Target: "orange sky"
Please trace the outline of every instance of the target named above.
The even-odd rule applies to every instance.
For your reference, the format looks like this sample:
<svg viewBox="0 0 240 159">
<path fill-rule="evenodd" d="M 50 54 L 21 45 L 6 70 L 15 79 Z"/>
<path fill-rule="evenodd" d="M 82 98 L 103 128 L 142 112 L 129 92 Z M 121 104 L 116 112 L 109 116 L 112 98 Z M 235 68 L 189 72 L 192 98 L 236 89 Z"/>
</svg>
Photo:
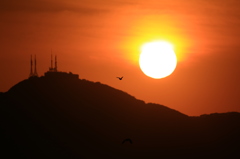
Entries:
<svg viewBox="0 0 240 159">
<path fill-rule="evenodd" d="M 140 0 L 81 0 L 81 2 L 77 0 L 27 0 L 17 1 L 1 0 L 0 7 L 0 91 L 4 92 L 19 81 L 28 78 L 29 72 L 29 59 L 31 54 L 36 54 L 37 58 L 39 75 L 43 75 L 47 71 L 50 64 L 51 48 L 58 57 L 59 71 L 70 71 L 79 74 L 81 78 L 103 83 L 124 91 L 144 101 L 162 104 L 188 115 L 198 115 L 208 113 L 235 111 L 240 111 L 240 74 L 239 70 L 240 66 L 240 14 L 239 10 L 240 0 L 188 0 L 150 0 L 146 1 Z M 173 44 L 179 61 L 175 72 L 170 76 L 163 79 L 152 79 L 144 75 L 137 64 L 141 45 L 152 40 L 166 40 Z M 124 80 L 118 81 L 115 76 L 124 76 Z"/>
</svg>

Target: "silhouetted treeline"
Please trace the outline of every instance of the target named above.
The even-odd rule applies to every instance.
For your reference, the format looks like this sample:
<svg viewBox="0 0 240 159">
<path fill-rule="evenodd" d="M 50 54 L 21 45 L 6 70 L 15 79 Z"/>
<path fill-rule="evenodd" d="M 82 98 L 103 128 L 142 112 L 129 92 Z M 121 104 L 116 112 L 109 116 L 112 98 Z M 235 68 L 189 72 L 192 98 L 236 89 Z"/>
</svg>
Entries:
<svg viewBox="0 0 240 159">
<path fill-rule="evenodd" d="M 138 158 L 228 158 L 239 157 L 240 125 L 240 114 L 235 112 L 217 114 L 204 115 L 197 117 L 190 117 L 177 111 L 162 105 L 150 103 L 146 103 L 120 90 L 115 89 L 99 82 L 95 82 L 79 79 L 74 79 L 68 78 L 62 79 L 38 77 L 25 80 L 12 87 L 8 92 L 0 94 L 1 139 L 2 155 L 6 155 L 10 158 L 14 157 L 35 158 Z M 126 139 L 133 142 L 131 144 L 121 144 Z"/>
</svg>

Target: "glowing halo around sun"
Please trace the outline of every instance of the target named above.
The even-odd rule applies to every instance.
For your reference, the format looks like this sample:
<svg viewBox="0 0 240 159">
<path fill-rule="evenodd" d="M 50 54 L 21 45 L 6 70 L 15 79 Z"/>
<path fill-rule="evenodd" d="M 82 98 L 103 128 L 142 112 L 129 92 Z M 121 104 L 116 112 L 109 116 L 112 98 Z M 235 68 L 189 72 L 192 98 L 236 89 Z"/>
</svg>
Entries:
<svg viewBox="0 0 240 159">
<path fill-rule="evenodd" d="M 141 49 L 141 53 L 139 59 L 139 64 L 141 69 L 144 74 L 152 78 L 153 78 L 157 79 L 166 77 L 173 73 L 174 69 L 175 70 L 177 63 L 177 58 L 175 53 L 171 44 L 163 41 L 157 41 L 155 42 L 150 42 L 143 45 Z"/>
</svg>

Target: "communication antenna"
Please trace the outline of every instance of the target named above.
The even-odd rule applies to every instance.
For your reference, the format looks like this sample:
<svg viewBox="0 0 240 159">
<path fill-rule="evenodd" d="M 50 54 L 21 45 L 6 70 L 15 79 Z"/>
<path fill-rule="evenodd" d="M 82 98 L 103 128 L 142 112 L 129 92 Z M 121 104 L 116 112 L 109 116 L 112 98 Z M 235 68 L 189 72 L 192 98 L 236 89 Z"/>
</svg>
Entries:
<svg viewBox="0 0 240 159">
<path fill-rule="evenodd" d="M 34 71 L 33 76 L 38 76 L 37 72 L 37 68 L 36 64 L 37 66 L 36 56 L 35 54 L 34 65 Z"/>
<path fill-rule="evenodd" d="M 31 54 L 30 63 L 30 72 L 29 77 L 33 76 L 33 71 L 32 67 L 33 63 L 32 60 L 32 56 Z"/>
<path fill-rule="evenodd" d="M 55 70 L 57 73 L 57 56 L 55 54 Z"/>
</svg>

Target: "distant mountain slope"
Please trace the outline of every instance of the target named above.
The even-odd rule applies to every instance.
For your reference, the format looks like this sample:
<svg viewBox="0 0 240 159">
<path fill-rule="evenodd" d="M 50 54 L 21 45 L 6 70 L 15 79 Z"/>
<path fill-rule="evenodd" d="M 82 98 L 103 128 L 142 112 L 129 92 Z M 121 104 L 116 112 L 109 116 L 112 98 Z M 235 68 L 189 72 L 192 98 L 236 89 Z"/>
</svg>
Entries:
<svg viewBox="0 0 240 159">
<path fill-rule="evenodd" d="M 3 151 L 12 157 L 37 158 L 45 158 L 47 157 L 60 158 L 156 158 L 163 157 L 174 158 L 178 157 L 195 158 L 231 157 L 231 155 L 238 155 L 238 147 L 233 145 L 240 141 L 239 133 L 240 113 L 230 113 L 206 115 L 198 117 L 189 117 L 177 111 L 162 105 L 150 103 L 147 104 L 126 93 L 99 82 L 93 82 L 81 79 L 64 78 L 60 79 L 43 77 L 37 78 L 37 77 L 22 81 L 14 86 L 7 92 L 0 95 L 1 106 L 0 107 L 2 145 L 5 145 Z M 121 144 L 126 138 L 130 138 L 134 144 Z"/>
</svg>

